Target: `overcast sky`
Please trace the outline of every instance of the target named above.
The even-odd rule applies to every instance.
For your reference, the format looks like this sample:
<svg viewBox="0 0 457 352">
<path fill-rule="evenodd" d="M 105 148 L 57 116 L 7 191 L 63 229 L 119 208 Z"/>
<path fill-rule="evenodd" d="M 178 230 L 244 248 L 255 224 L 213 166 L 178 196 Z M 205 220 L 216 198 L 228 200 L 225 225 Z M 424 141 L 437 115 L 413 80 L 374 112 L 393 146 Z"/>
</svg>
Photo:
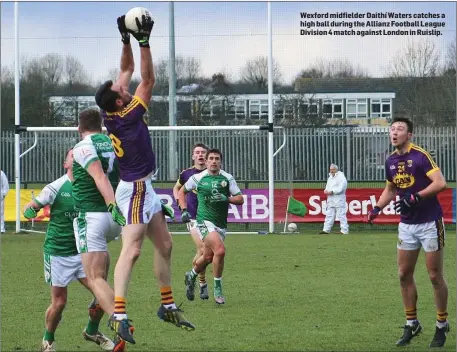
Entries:
<svg viewBox="0 0 457 352">
<path fill-rule="evenodd" d="M 168 58 L 169 4 L 164 2 L 28 2 L 19 4 L 19 18 L 20 54 L 30 56 L 41 56 L 51 52 L 78 57 L 94 81 L 108 78 L 108 71 L 119 66 L 121 43 L 115 19 L 137 5 L 147 7 L 153 15 L 155 23 L 151 41 L 153 59 Z M 428 36 L 444 54 L 449 41 L 455 40 L 455 2 L 369 2 L 273 2 L 273 55 L 279 64 L 285 81 L 289 83 L 299 71 L 320 58 L 329 59 L 345 59 L 364 68 L 373 76 L 384 76 L 395 54 L 406 45 L 408 39 L 421 39 L 404 36 L 300 36 L 300 12 L 354 12 L 367 13 L 392 11 L 402 13 L 434 13 L 445 14 L 446 27 L 442 30 L 443 36 Z M 235 79 L 239 77 L 239 72 L 247 60 L 267 54 L 267 4 L 262 2 L 177 2 L 175 8 L 176 54 L 198 57 L 202 64 L 203 73 L 209 76 L 218 71 L 229 72 Z M 14 57 L 14 3 L 1 3 L 1 55 L 2 65 L 13 67 Z M 134 45 L 134 57 L 139 60 L 138 46 Z"/>
</svg>

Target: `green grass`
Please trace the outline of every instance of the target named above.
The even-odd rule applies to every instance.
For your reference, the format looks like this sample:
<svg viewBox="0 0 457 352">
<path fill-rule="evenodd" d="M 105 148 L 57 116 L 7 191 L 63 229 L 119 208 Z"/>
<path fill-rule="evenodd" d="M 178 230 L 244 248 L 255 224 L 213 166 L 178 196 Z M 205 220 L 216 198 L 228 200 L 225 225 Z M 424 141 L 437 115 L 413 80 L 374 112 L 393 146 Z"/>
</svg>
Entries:
<svg viewBox="0 0 457 352">
<path fill-rule="evenodd" d="M 183 275 L 188 268 L 195 249 L 188 235 L 174 237 L 173 262 L 173 285 L 176 302 L 182 304 L 186 315 L 198 328 L 193 332 L 186 332 L 159 321 L 156 314 L 160 299 L 156 282 L 152 274 L 152 245 L 147 242 L 132 277 L 127 306 L 128 314 L 134 321 L 137 344 L 128 346 L 129 351 L 176 350 L 223 351 L 296 351 L 398 351 L 394 344 L 401 335 L 404 318 L 396 267 L 396 236 L 394 232 L 370 232 L 363 234 L 318 236 L 313 234 L 252 236 L 246 235 L 232 235 L 226 239 L 227 253 L 223 284 L 227 302 L 225 306 L 217 307 L 213 300 L 188 302 L 184 296 Z M 50 291 L 43 278 L 42 251 L 43 235 L 18 235 L 8 234 L 2 237 L 2 280 L 1 351 L 24 351 L 38 350 L 44 329 L 44 313 L 50 301 Z M 56 334 L 58 351 L 99 351 L 98 347 L 83 340 L 81 333 L 87 321 L 87 306 L 91 298 L 89 293 L 76 282 L 69 286 L 69 298 L 62 322 Z M 416 279 L 419 293 L 418 314 L 424 328 L 423 332 L 405 351 L 426 351 L 434 333 L 435 313 L 432 288 L 426 273 L 422 253 L 416 271 Z M 456 292 L 456 235 L 449 232 L 446 244 L 445 272 L 449 286 L 449 316 L 452 328 L 444 351 L 456 350 L 455 330 Z M 120 242 L 116 241 L 109 246 L 114 259 L 118 257 Z M 105 316 L 102 322 L 102 331 L 108 332 Z M 212 275 L 209 269 L 208 277 L 212 288 Z"/>
</svg>

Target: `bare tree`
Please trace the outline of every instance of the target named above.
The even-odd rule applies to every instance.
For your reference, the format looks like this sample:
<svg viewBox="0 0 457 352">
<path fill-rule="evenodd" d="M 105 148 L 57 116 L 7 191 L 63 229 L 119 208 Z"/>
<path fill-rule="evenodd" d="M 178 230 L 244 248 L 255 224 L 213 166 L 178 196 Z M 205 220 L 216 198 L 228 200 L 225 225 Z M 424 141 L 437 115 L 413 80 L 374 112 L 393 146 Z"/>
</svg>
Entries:
<svg viewBox="0 0 457 352">
<path fill-rule="evenodd" d="M 447 48 L 446 57 L 446 61 L 444 70 L 444 74 L 450 74 L 448 73 L 455 75 L 457 67 L 456 66 L 456 38 L 453 39 L 455 40 L 450 41 Z"/>
<path fill-rule="evenodd" d="M 114 83 L 119 77 L 120 73 L 120 69 L 118 68 L 112 68 L 108 71 L 108 75 L 109 79 L 113 81 Z"/>
<path fill-rule="evenodd" d="M 64 78 L 66 82 L 70 86 L 77 84 L 88 84 L 88 76 L 81 62 L 76 58 L 72 56 L 67 56 L 65 59 L 65 63 Z"/>
<path fill-rule="evenodd" d="M 440 58 L 440 54 L 435 45 L 430 39 L 415 41 L 409 40 L 406 46 L 399 51 L 393 61 L 390 68 L 390 77 L 433 77 L 437 75 Z"/>
<path fill-rule="evenodd" d="M 169 80 L 168 60 L 163 59 L 159 59 L 154 65 L 155 79 L 156 77 L 155 86 L 158 87 L 164 87 L 168 86 Z"/>
<path fill-rule="evenodd" d="M 241 80 L 246 83 L 254 85 L 259 89 L 263 89 L 267 88 L 268 84 L 268 57 L 258 57 L 248 61 L 245 66 L 241 70 Z M 279 64 L 273 60 L 273 84 L 279 84 L 282 80 L 282 74 L 280 70 Z"/>
<path fill-rule="evenodd" d="M 393 78 L 392 83 L 397 86 L 398 94 L 398 100 L 396 97 L 396 106 L 397 113 L 410 118 L 417 124 L 430 126 L 447 124 L 451 123 L 455 124 L 455 80 L 454 76 L 443 75 L 443 68 L 439 65 L 441 54 L 435 44 L 429 39 L 415 41 L 409 40 L 406 46 L 398 52 L 390 68 L 390 76 Z M 449 51 L 453 50 L 451 45 Z"/>
<path fill-rule="evenodd" d="M 187 57 L 185 61 L 185 78 L 188 82 L 189 83 L 195 82 L 197 79 L 201 77 L 201 65 L 200 60 L 194 57 Z"/>
<path fill-rule="evenodd" d="M 1 68 L 1 79 L 0 83 L 1 89 L 1 105 L 2 127 L 4 129 L 14 126 L 14 97 L 15 99 L 14 90 L 14 77 L 13 70 L 7 67 L 3 66 Z"/>
<path fill-rule="evenodd" d="M 347 59 L 339 59 L 329 60 L 319 59 L 313 64 L 299 73 L 298 78 L 363 78 L 369 76 L 366 70 L 361 67 L 360 65 L 356 65 L 352 63 Z"/>
<path fill-rule="evenodd" d="M 54 53 L 50 53 L 41 58 L 39 63 L 43 72 L 43 76 L 45 81 L 45 84 L 51 86 L 56 86 L 61 83 L 64 69 L 64 62 L 63 58 L 59 55 Z"/>
</svg>

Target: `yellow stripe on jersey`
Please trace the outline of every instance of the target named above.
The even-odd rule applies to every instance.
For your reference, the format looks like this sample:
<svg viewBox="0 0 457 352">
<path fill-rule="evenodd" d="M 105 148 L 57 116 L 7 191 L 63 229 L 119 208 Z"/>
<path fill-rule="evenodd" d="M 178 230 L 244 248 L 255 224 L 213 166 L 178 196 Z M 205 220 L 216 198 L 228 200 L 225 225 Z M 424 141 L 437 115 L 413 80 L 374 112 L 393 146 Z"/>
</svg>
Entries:
<svg viewBox="0 0 457 352">
<path fill-rule="evenodd" d="M 426 176 L 428 176 L 433 173 L 440 170 L 439 168 L 434 168 L 430 170 L 426 173 Z"/>
<path fill-rule="evenodd" d="M 107 116 L 111 116 L 116 115 L 122 118 L 124 117 L 139 105 L 141 105 L 147 110 L 148 108 L 144 101 L 140 98 L 138 96 L 134 96 L 131 101 L 123 110 L 119 112 L 110 113 L 106 112 Z"/>
<path fill-rule="evenodd" d="M 119 111 L 119 116 L 122 117 L 124 117 L 134 109 L 140 104 L 141 104 L 137 98 L 138 97 L 133 97 L 132 101 L 120 112 Z"/>
<path fill-rule="evenodd" d="M 438 166 L 432 158 L 430 154 L 425 150 L 415 145 L 413 145 L 412 148 L 413 149 L 422 153 L 427 157 L 432 167 L 432 169 L 437 169 L 438 167 Z"/>
<path fill-rule="evenodd" d="M 147 104 L 139 97 L 138 96 L 134 96 L 134 100 L 135 98 L 147 111 L 148 107 Z"/>
</svg>

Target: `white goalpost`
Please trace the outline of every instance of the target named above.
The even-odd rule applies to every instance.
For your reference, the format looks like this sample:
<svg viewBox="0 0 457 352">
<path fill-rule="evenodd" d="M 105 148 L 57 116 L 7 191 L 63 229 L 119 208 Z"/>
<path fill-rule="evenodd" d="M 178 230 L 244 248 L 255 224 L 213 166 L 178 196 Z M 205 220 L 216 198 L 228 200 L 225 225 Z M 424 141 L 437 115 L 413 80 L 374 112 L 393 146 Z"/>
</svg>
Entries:
<svg viewBox="0 0 457 352">
<path fill-rule="evenodd" d="M 232 131 L 249 130 L 268 131 L 268 210 L 269 214 L 267 231 L 246 232 L 236 232 L 239 233 L 275 233 L 274 194 L 274 159 L 276 156 L 286 144 L 286 133 L 284 127 L 274 126 L 273 81 L 272 18 L 271 2 L 267 2 L 268 54 L 268 125 L 249 126 L 245 125 L 235 126 L 178 126 L 170 124 L 170 126 L 150 126 L 148 131 L 169 131 L 169 146 L 175 145 L 176 135 L 176 131 Z M 21 230 L 21 206 L 20 202 L 21 192 L 21 158 L 37 147 L 38 143 L 38 134 L 41 132 L 50 132 L 77 131 L 77 127 L 33 127 L 21 126 L 20 121 L 20 69 L 19 46 L 19 3 L 15 0 L 14 7 L 14 50 L 15 64 L 14 68 L 15 86 L 15 158 L 14 157 L 15 167 L 16 209 L 16 224 L 15 229 L 18 234 Z M 21 154 L 21 138 L 20 134 L 27 132 L 34 132 L 34 144 Z M 274 149 L 274 129 L 281 129 L 283 138 L 282 143 L 276 151 Z M 170 95 L 170 123 L 175 117 L 175 92 L 171 88 Z M 170 28 L 174 28 L 173 9 L 171 5 L 170 10 Z M 173 45 L 170 49 L 170 59 L 173 64 L 174 52 Z M 170 34 L 170 41 L 174 46 L 174 30 Z M 170 79 L 172 80 L 174 71 L 170 67 Z M 170 87 L 174 86 L 175 82 L 171 81 Z M 177 161 L 174 159 L 171 165 Z M 176 149 L 172 151 L 176 154 Z"/>
<path fill-rule="evenodd" d="M 20 194 L 20 190 L 21 178 L 19 165 L 22 158 L 36 148 L 39 143 L 39 133 L 48 132 L 77 132 L 77 127 L 31 127 L 19 126 L 17 129 L 18 142 L 20 145 L 20 133 L 34 132 L 34 140 L 33 145 L 20 154 L 20 148 L 15 149 L 16 177 L 16 195 L 19 195 L 16 204 L 16 232 L 24 231 L 28 232 L 43 233 L 43 231 L 38 231 L 31 229 L 21 228 L 20 211 L 21 213 Z M 228 234 L 261 234 L 274 233 L 275 226 L 274 219 L 274 172 L 273 167 L 274 163 L 274 159 L 285 146 L 287 141 L 286 132 L 283 127 L 277 126 L 272 129 L 282 131 L 282 142 L 278 149 L 272 153 L 268 153 L 268 182 L 269 186 L 268 207 L 269 214 L 268 225 L 268 230 L 258 231 L 238 231 L 228 232 Z M 170 132 L 183 131 L 268 131 L 269 135 L 273 138 L 273 132 L 270 133 L 270 126 L 260 125 L 241 125 L 239 126 L 149 126 L 148 129 L 150 132 L 159 131 L 166 131 Z M 187 232 L 171 231 L 174 234 L 187 234 Z M 105 127 L 102 131 L 106 131 Z"/>
</svg>

